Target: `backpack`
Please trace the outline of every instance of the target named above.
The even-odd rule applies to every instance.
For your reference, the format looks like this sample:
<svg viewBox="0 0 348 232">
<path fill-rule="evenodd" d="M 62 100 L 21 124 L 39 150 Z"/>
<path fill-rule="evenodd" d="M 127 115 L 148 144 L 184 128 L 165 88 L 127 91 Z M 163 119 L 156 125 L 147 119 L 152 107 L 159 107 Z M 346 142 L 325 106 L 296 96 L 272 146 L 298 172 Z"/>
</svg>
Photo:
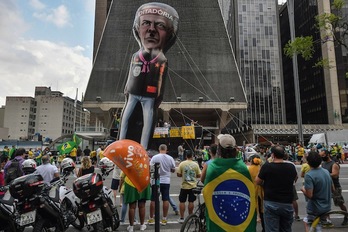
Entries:
<svg viewBox="0 0 348 232">
<path fill-rule="evenodd" d="M 20 163 L 17 159 L 13 159 L 11 162 L 11 163 L 7 169 L 5 177 L 5 180 L 6 184 L 9 184 L 10 182 L 18 177 L 22 176 L 23 174 L 20 168 Z"/>
</svg>

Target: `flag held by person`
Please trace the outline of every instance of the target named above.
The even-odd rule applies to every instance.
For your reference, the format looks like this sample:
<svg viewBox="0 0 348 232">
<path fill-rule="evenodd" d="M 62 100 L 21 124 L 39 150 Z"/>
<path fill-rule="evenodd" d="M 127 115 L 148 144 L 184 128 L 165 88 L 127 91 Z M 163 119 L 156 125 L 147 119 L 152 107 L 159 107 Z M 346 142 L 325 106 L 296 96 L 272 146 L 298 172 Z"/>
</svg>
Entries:
<svg viewBox="0 0 348 232">
<path fill-rule="evenodd" d="M 208 215 L 206 220 L 208 231 L 233 231 L 237 232 L 254 231 L 256 230 L 256 206 L 254 186 L 249 171 L 241 159 L 233 158 L 229 159 L 217 159 L 210 163 L 208 167 L 203 192 Z"/>
<path fill-rule="evenodd" d="M 68 141 L 62 144 L 63 145 L 58 146 L 58 150 L 60 155 L 67 154 L 69 154 L 72 150 L 75 146 L 76 148 L 76 143 L 73 141 Z"/>
<path fill-rule="evenodd" d="M 81 140 L 74 132 L 73 137 L 73 142 L 75 142 L 76 146 L 79 146 L 81 142 Z"/>
</svg>

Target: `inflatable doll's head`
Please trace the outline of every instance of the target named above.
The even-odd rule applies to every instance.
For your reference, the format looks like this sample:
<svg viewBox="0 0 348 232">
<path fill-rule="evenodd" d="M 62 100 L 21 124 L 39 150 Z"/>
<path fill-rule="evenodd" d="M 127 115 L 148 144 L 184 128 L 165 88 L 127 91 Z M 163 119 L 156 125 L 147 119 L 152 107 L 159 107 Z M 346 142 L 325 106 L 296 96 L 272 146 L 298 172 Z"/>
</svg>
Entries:
<svg viewBox="0 0 348 232">
<path fill-rule="evenodd" d="M 177 11 L 172 7 L 163 3 L 154 2 L 150 3 L 146 3 L 139 7 L 136 13 L 134 22 L 133 27 L 133 33 L 141 48 L 143 48 L 148 51 L 155 50 L 162 50 L 164 53 L 170 49 L 170 48 L 175 42 L 177 36 L 178 26 L 179 17 Z"/>
</svg>

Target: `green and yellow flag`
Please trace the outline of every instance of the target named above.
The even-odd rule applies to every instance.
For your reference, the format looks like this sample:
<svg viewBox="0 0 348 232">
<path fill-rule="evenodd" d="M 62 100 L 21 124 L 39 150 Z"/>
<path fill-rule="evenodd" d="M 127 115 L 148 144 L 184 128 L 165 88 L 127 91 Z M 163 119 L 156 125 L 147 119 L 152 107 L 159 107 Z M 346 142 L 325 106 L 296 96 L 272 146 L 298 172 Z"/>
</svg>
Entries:
<svg viewBox="0 0 348 232">
<path fill-rule="evenodd" d="M 75 142 L 76 146 L 76 147 L 80 145 L 81 141 L 81 140 L 74 132 L 73 137 L 73 142 Z"/>
<path fill-rule="evenodd" d="M 76 143 L 73 141 L 68 141 L 66 142 L 61 145 L 57 147 L 59 152 L 59 155 L 68 154 L 71 152 L 74 147 L 76 147 Z"/>
<path fill-rule="evenodd" d="M 203 190 L 203 194 L 206 206 L 206 218 L 207 230 L 211 232 L 223 231 L 246 232 L 244 231 L 256 232 L 256 206 L 254 185 L 247 167 L 241 158 L 228 158 L 230 159 L 216 158 L 208 166 L 205 182 L 205 186 Z"/>
</svg>

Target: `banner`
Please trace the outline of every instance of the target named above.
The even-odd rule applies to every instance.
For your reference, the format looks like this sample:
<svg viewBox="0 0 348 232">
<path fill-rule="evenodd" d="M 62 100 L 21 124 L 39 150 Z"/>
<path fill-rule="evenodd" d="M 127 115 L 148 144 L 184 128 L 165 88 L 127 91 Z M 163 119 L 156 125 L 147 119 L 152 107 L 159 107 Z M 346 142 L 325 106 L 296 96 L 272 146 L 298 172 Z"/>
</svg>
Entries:
<svg viewBox="0 0 348 232">
<path fill-rule="evenodd" d="M 184 140 L 185 139 L 195 139 L 196 137 L 195 138 L 195 133 L 194 126 L 182 126 L 181 130 L 181 134 Z"/>
<path fill-rule="evenodd" d="M 169 132 L 169 128 L 167 127 L 155 127 L 154 134 L 153 133 L 153 138 L 164 138 L 168 136 Z"/>
<path fill-rule="evenodd" d="M 169 132 L 169 136 L 172 138 L 175 138 L 182 137 L 181 134 L 181 128 L 177 127 L 178 128 L 171 128 Z"/>
</svg>

